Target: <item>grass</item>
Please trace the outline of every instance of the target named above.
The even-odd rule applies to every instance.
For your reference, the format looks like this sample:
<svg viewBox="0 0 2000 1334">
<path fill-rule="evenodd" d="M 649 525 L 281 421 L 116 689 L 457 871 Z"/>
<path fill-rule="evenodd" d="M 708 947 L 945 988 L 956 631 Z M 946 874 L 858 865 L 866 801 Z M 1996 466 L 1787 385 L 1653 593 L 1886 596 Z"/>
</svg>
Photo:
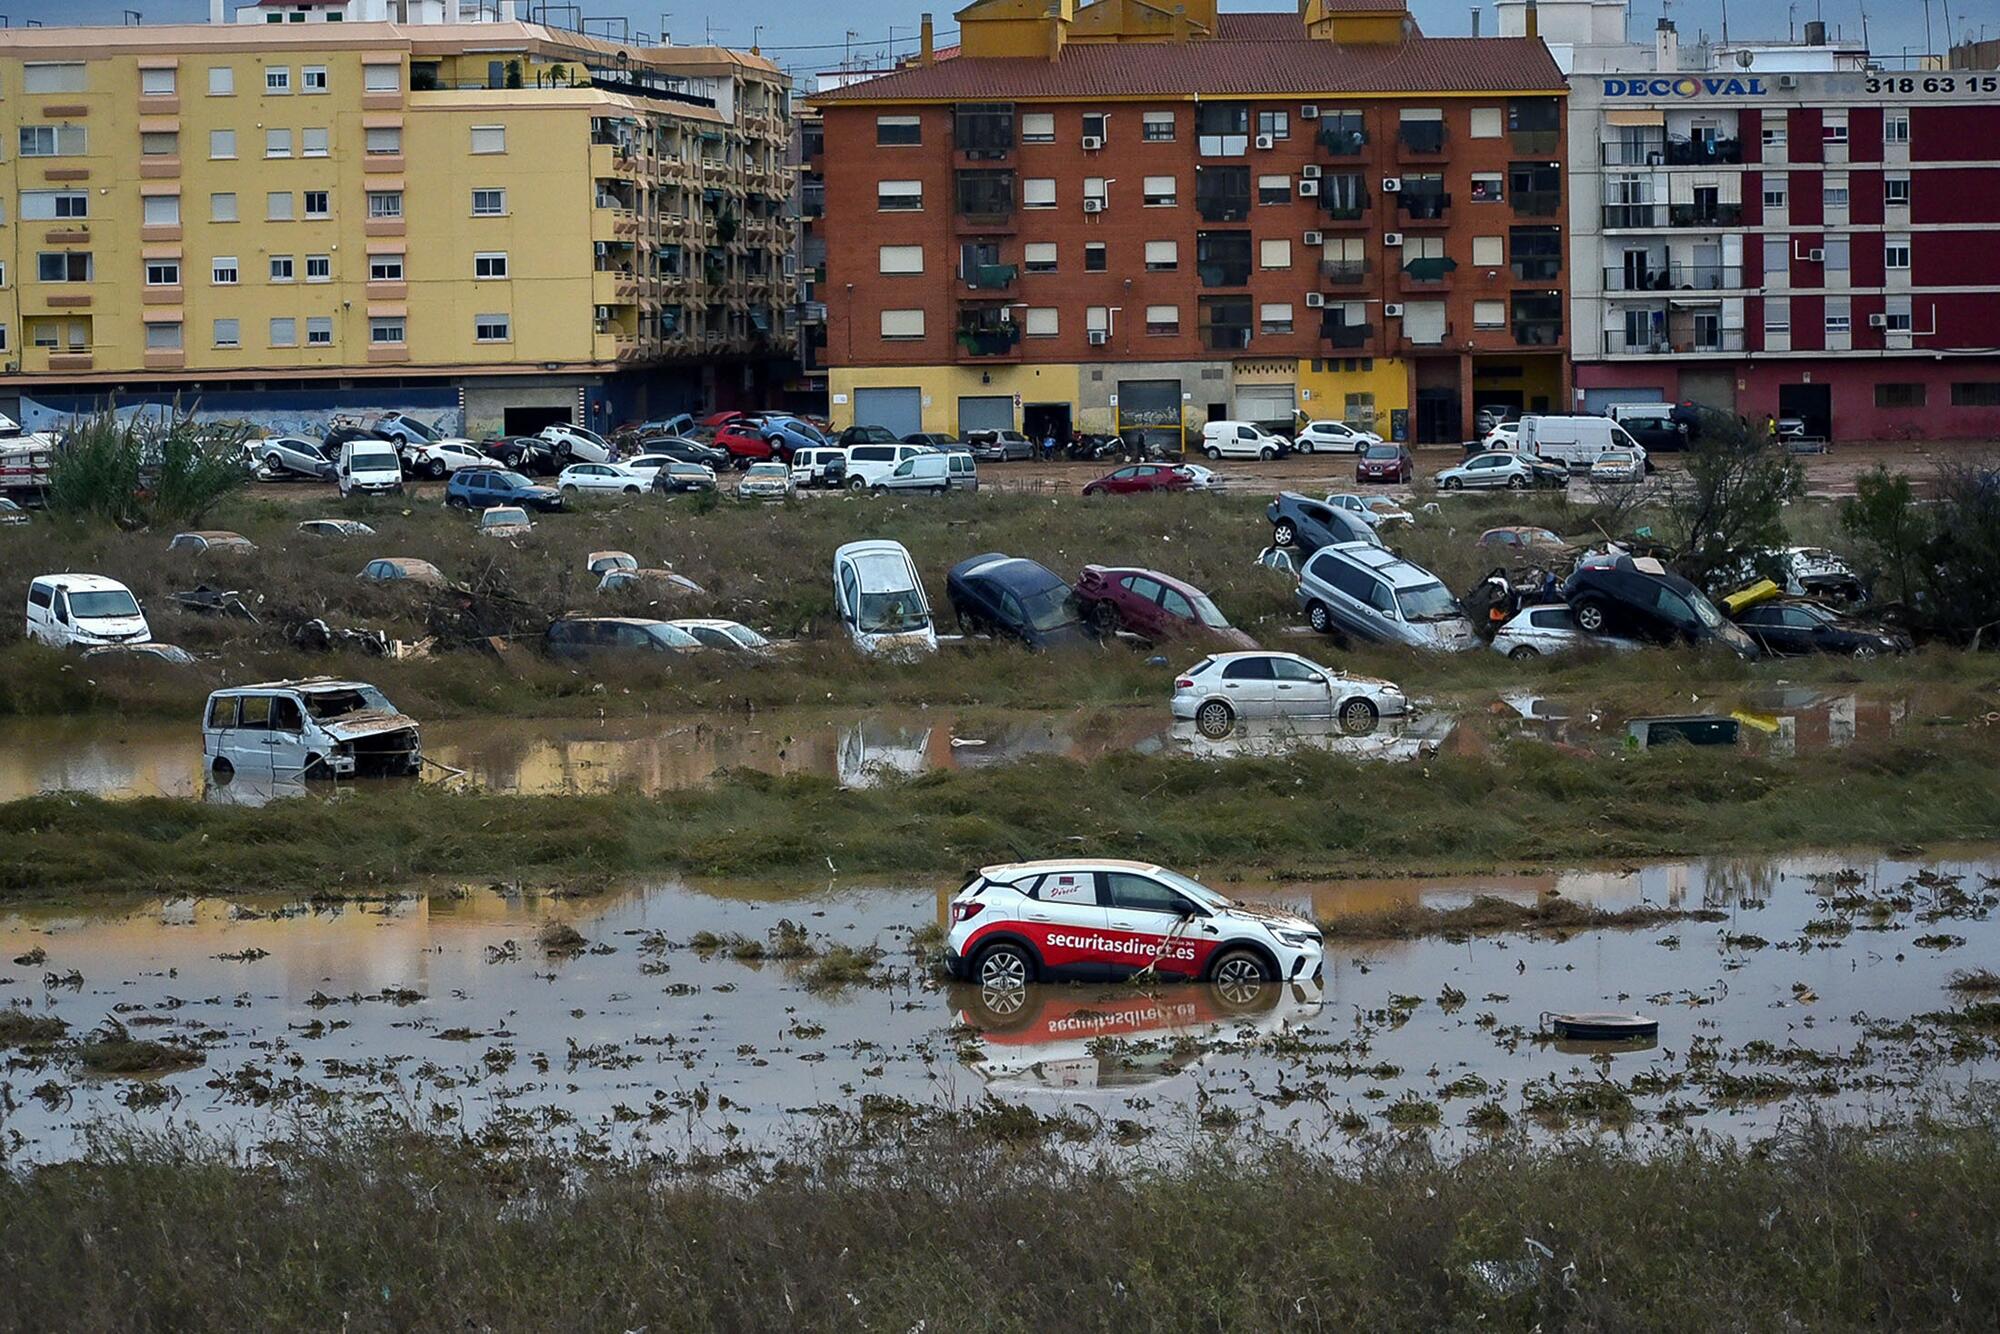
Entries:
<svg viewBox="0 0 2000 1334">
<path fill-rule="evenodd" d="M 1324 919 L 1319 925 L 1328 940 L 1378 940 L 1516 932 L 1555 931 L 1563 932 L 1616 928 L 1636 928 L 1689 919 L 1707 921 L 1723 920 L 1727 915 L 1718 911 L 1667 909 L 1646 904 L 1613 910 L 1547 895 L 1533 904 L 1524 904 L 1489 895 L 1479 895 L 1469 904 L 1447 908 L 1431 908 L 1415 902 L 1398 904 L 1382 910 Z"/>
<path fill-rule="evenodd" d="M 0 1007 L 0 1049 L 42 1046 L 60 1041 L 68 1031 L 67 1022 L 53 1016 L 34 1015 L 14 1006 Z"/>
<path fill-rule="evenodd" d="M 122 1024 L 111 1021 L 78 1044 L 76 1055 L 85 1070 L 97 1075 L 117 1075 L 155 1073 L 183 1069 L 203 1063 L 204 1057 L 199 1050 L 184 1045 L 133 1038 Z"/>
<path fill-rule="evenodd" d="M 2000 830 L 2000 787 L 1991 782 L 1997 729 L 1958 729 L 1935 736 L 1866 741 L 1801 762 L 1676 747 L 1613 760 L 1579 757 L 1526 741 L 1399 766 L 1371 766 L 1315 750 L 1214 764 L 1125 753 L 1087 762 L 1048 758 L 842 789 L 827 779 L 732 770 L 712 786 L 657 795 L 507 796 L 392 785 L 360 787 L 338 802 L 303 800 L 259 810 L 154 798 L 117 802 L 63 795 L 0 804 L 0 898 L 46 897 L 111 890 L 232 892 L 313 885 L 328 895 L 355 895 L 422 881 L 545 880 L 660 872 L 751 876 L 824 875 L 829 857 L 844 875 L 897 875 L 928 883 L 989 862 L 1077 852 L 1156 859 L 1215 879 L 1430 873 L 1683 855 L 1992 839 Z M 1558 925 L 1565 907 L 1488 911 Z"/>
<path fill-rule="evenodd" d="M 1154 1168 L 1117 1172 L 1054 1147 L 1062 1125 L 1018 1110 L 929 1134 L 890 1113 L 853 1130 L 860 1143 L 804 1144 L 746 1182 L 649 1162 L 575 1161 L 530 1144 L 503 1158 L 423 1135 L 346 1133 L 282 1143 L 255 1169 L 221 1146 L 179 1139 L 140 1143 L 105 1135 L 86 1161 L 0 1175 L 0 1271 L 10 1275 L 6 1321 L 24 1328 L 832 1329 L 1568 1329 L 1988 1328 L 2000 1294 L 1986 1239 L 2000 1226 L 2000 1142 L 1988 1112 L 1919 1123 L 1890 1136 L 1810 1126 L 1749 1150 L 1693 1140 L 1646 1157 L 1605 1143 L 1531 1150 L 1488 1113 L 1494 1142 L 1448 1162 L 1397 1141 L 1345 1164 L 1290 1145 L 1228 1133 L 1199 1137 Z"/>
</svg>

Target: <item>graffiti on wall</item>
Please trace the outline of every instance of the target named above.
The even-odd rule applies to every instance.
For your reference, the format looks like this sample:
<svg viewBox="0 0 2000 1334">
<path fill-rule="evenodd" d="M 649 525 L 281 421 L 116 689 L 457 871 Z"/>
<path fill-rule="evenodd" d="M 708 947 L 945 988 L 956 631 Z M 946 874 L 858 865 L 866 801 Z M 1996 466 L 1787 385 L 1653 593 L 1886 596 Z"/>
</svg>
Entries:
<svg viewBox="0 0 2000 1334">
<path fill-rule="evenodd" d="M 177 412 L 190 413 L 197 421 L 243 425 L 259 436 L 296 435 L 319 440 L 334 423 L 370 418 L 389 412 L 405 413 L 451 437 L 464 434 L 464 415 L 455 390 L 402 389 L 375 391 L 365 389 L 285 392 L 215 392 L 191 399 L 162 395 L 129 394 L 111 397 L 76 395 L 23 396 L 20 402 L 20 425 L 26 432 L 59 431 L 76 419 L 110 409 L 120 420 L 163 421 Z"/>
</svg>

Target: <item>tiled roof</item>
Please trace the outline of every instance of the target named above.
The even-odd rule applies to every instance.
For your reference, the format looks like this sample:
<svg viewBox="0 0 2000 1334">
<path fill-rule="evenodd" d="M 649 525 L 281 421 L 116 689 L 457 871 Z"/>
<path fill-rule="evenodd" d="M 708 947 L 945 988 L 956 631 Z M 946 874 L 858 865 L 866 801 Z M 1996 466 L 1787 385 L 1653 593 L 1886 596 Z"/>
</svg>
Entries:
<svg viewBox="0 0 2000 1334">
<path fill-rule="evenodd" d="M 1290 40 L 1226 36 L 1183 43 L 1082 44 L 1066 47 L 1058 59 L 968 57 L 907 69 L 817 96 L 818 102 L 935 101 L 1142 96 L 1227 96 L 1389 93 L 1546 91 L 1563 89 L 1564 78 L 1540 40 L 1527 38 L 1418 38 L 1399 45 L 1340 45 L 1299 36 L 1294 16 L 1284 15 L 1294 26 Z M 1245 31 L 1258 32 L 1266 25 L 1250 24 Z M 1268 15 L 1227 16 L 1261 20 Z"/>
</svg>

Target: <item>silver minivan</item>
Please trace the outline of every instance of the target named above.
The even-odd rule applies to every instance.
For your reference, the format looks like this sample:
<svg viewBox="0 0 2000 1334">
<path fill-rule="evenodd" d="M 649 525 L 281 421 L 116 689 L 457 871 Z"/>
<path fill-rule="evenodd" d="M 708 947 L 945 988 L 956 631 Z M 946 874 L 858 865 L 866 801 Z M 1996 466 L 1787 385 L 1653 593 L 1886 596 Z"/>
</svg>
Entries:
<svg viewBox="0 0 2000 1334">
<path fill-rule="evenodd" d="M 1437 576 L 1383 548 L 1359 542 L 1323 546 L 1305 562 L 1295 596 L 1313 629 L 1319 633 L 1442 651 L 1466 651 L 1479 644 L 1461 607 Z"/>
<path fill-rule="evenodd" d="M 422 765 L 418 723 L 397 711 L 374 686 L 359 682 L 314 678 L 216 690 L 208 697 L 203 726 L 204 763 L 216 777 L 226 780 L 238 773 L 293 778 L 415 775 Z"/>
</svg>

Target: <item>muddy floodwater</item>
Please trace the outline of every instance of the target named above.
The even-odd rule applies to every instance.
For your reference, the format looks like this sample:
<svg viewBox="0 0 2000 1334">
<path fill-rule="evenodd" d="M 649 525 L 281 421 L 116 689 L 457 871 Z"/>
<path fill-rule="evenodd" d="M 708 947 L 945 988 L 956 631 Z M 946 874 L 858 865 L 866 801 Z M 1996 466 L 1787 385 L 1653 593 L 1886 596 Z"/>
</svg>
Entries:
<svg viewBox="0 0 2000 1334">
<path fill-rule="evenodd" d="M 646 1151 L 776 1146 L 819 1123 L 1003 1103 L 1069 1119 L 1111 1142 L 1255 1126 L 1336 1150 L 1357 1134 L 1413 1131 L 1458 1144 L 1505 1122 L 1537 1134 L 1756 1135 L 1810 1105 L 1861 1118 L 1907 1111 L 1924 1094 L 1996 1073 L 1996 994 L 1952 987 L 2000 958 L 1994 915 L 2000 849 L 1920 860 L 1841 855 L 1678 863 L 1541 875 L 1225 888 L 1245 898 L 1292 905 L 1330 923 L 1412 904 L 1455 907 L 1482 895 L 1700 913 L 1635 929 L 1369 941 L 1332 938 L 1321 983 L 1223 995 L 1208 987 L 980 989 L 940 983 L 910 953 L 912 931 L 939 921 L 948 887 L 648 883 L 581 898 L 535 897 L 488 885 L 343 905 L 274 898 L 149 900 L 101 912 L 28 908 L 0 918 L 0 1007 L 68 1025 L 60 1039 L 0 1045 L 0 1158 L 54 1160 L 78 1152 L 84 1127 L 108 1118 L 148 1130 L 194 1128 L 254 1138 L 326 1108 Z M 1635 1011 L 1659 1018 L 1658 1042 L 1641 1047 L 1558 1044 L 1539 1036 L 1544 1011 Z M 117 1024 L 126 1038 L 164 1044 L 179 1067 L 139 1075 L 91 1073 L 81 1041 Z"/>
<path fill-rule="evenodd" d="M 1456 710 L 1426 705 L 1408 719 L 1385 719 L 1365 735 L 1352 735 L 1329 720 L 1240 724 L 1227 738 L 1205 738 L 1190 723 L 1172 724 L 1164 707 L 1061 712 L 928 709 L 835 712 L 799 709 L 679 718 L 490 719 L 428 723 L 424 728 L 425 780 L 511 794 L 575 794 L 624 790 L 651 793 L 702 786 L 730 769 L 816 776 L 860 787 L 895 776 L 1005 764 L 1037 755 L 1089 760 L 1120 752 L 1220 759 L 1309 747 L 1370 761 L 1412 761 L 1466 736 L 1516 735 L 1607 751 L 1622 743 L 1626 719 L 1597 712 L 1586 702 L 1508 691 L 1479 708 Z M 205 777 L 198 725 L 88 719 L 0 724 L 0 801 L 62 790 L 116 798 L 163 796 L 253 805 L 324 788 L 239 777 L 228 785 Z M 1780 757 L 1809 754 L 1888 734 L 1934 713 L 1919 701 L 1842 691 L 1778 688 L 1711 700 L 1663 699 L 1655 713 L 1723 712 L 1741 720 L 1744 747 Z"/>
</svg>

